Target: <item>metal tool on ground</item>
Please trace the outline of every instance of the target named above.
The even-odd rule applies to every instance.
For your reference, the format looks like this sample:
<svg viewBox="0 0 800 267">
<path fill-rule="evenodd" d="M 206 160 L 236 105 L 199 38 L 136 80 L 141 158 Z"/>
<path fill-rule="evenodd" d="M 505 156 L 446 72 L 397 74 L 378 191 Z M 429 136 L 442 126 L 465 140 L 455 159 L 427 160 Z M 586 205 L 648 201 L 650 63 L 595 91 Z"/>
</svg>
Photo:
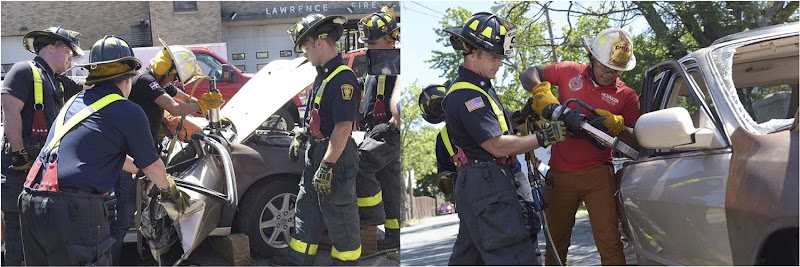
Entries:
<svg viewBox="0 0 800 267">
<path fill-rule="evenodd" d="M 543 194 L 543 187 L 542 182 L 545 178 L 536 167 L 540 162 L 532 150 L 524 154 L 527 167 L 528 180 L 532 182 L 532 192 L 534 207 L 534 211 L 542 223 L 542 228 L 546 242 L 546 246 L 550 248 L 556 261 L 559 266 L 563 266 L 552 239 L 544 210 L 547 206 Z M 530 109 L 532 98 L 529 98 L 521 112 L 524 119 L 524 127 L 522 130 L 524 135 L 528 135 L 544 128 L 544 120 L 536 114 Z"/>
<path fill-rule="evenodd" d="M 581 121 L 579 127 L 593 140 L 603 146 L 611 148 L 630 158 L 635 160 L 639 158 L 639 152 L 635 149 L 621 141 L 617 137 L 613 137 L 586 121 L 586 115 L 581 114 L 579 111 L 580 108 L 585 108 L 591 112 L 594 116 L 600 116 L 593 108 L 584 102 L 576 98 L 572 98 L 559 105 L 549 105 L 542 110 L 542 116 L 551 121 L 560 120 L 568 121 L 568 118 L 575 118 Z M 577 104 L 576 110 L 571 109 L 567 106 L 573 102 Z"/>
</svg>

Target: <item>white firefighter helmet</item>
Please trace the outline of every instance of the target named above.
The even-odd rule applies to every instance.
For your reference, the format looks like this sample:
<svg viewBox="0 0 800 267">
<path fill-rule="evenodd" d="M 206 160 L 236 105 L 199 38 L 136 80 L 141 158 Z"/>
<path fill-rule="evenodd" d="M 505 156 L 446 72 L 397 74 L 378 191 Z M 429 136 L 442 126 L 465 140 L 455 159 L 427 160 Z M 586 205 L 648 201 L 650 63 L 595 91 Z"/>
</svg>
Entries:
<svg viewBox="0 0 800 267">
<path fill-rule="evenodd" d="M 633 51 L 633 47 L 632 40 L 628 32 L 619 28 L 611 28 L 602 31 L 594 38 L 584 37 L 584 44 L 587 51 L 593 55 L 601 64 L 618 71 L 629 71 L 636 67 L 636 60 Z"/>
<path fill-rule="evenodd" d="M 192 51 L 185 47 L 181 46 L 168 46 L 160 37 L 159 40 L 166 49 L 169 54 L 177 72 L 178 80 L 185 85 L 204 75 L 198 64 L 196 57 Z"/>
</svg>

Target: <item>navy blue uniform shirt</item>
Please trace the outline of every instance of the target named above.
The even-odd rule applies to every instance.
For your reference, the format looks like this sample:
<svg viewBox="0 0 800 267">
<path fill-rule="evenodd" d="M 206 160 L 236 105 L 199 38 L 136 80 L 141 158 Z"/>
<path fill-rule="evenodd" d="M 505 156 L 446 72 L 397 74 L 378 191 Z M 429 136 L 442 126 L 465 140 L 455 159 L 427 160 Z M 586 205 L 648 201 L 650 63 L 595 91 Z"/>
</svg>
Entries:
<svg viewBox="0 0 800 267">
<path fill-rule="evenodd" d="M 358 80 L 353 72 L 345 70 L 340 72 L 329 81 L 323 93 L 320 104 L 319 113 L 321 120 L 320 125 L 320 129 L 324 136 L 330 138 L 336 122 L 346 121 L 355 122 L 357 118 L 358 104 L 360 100 L 361 90 Z M 304 121 L 307 127 L 311 118 L 311 111 L 313 108 L 315 96 L 322 81 L 339 66 L 343 65 L 341 53 L 317 69 L 317 75 L 307 102 Z"/>
<path fill-rule="evenodd" d="M 491 154 L 479 145 L 490 139 L 503 134 L 497 117 L 493 111 L 490 103 L 483 93 L 469 89 L 461 89 L 456 91 L 450 91 L 443 101 L 446 117 L 446 121 L 452 143 L 462 148 L 468 159 L 473 160 L 490 160 L 496 158 Z M 457 76 L 453 83 L 468 82 L 481 88 L 491 96 L 500 109 L 504 110 L 489 79 L 483 78 L 477 74 L 463 67 L 459 67 Z M 504 114 L 508 129 L 511 130 L 510 119 Z"/>
<path fill-rule="evenodd" d="M 437 173 L 448 172 L 457 172 L 457 166 L 453 163 L 447 150 L 445 146 L 440 132 L 437 136 L 435 148 L 437 165 Z M 512 173 L 515 173 L 521 171 L 521 163 L 514 157 L 513 162 L 511 167 Z M 455 151 L 455 145 L 453 145 L 454 153 Z"/>
<path fill-rule="evenodd" d="M 129 96 L 129 100 L 139 105 L 143 110 L 146 115 L 154 145 L 158 142 L 157 138 L 161 126 L 164 110 L 164 109 L 154 102 L 159 97 L 166 94 L 173 98 L 177 93 L 177 89 L 171 85 L 165 88 L 161 87 L 151 70 L 146 70 L 148 71 L 141 72 L 131 80 L 133 83 L 131 92 Z"/>
<path fill-rule="evenodd" d="M 65 76 L 55 74 L 48 64 L 43 58 L 36 56 L 33 60 L 37 65 L 42 82 L 42 89 L 45 120 L 49 127 L 55 119 L 64 102 L 82 90 L 82 85 L 75 82 Z M 2 89 L 2 94 L 9 94 L 25 103 L 21 111 L 22 127 L 22 135 L 25 140 L 30 136 L 32 126 L 34 106 L 34 94 L 33 75 L 28 61 L 22 61 L 14 64 L 8 72 L 4 79 Z M 40 151 L 28 151 L 29 155 L 36 155 Z M 60 84 L 64 86 L 63 91 Z"/>
<path fill-rule="evenodd" d="M 98 193 L 103 193 L 111 190 L 122 169 L 126 155 L 130 155 L 134 160 L 135 165 L 141 169 L 147 167 L 159 159 L 148 130 L 147 118 L 141 108 L 131 101 L 123 100 L 118 100 L 97 111 L 71 129 L 61 140 L 58 150 L 58 174 L 60 187 L 82 189 Z M 123 94 L 113 83 L 107 82 L 97 85 L 93 88 L 79 94 L 73 104 L 69 107 L 65 117 L 65 121 L 69 120 L 73 115 L 85 107 L 110 94 Z M 52 137 L 56 123 L 54 124 L 48 137 L 48 143 Z"/>
<path fill-rule="evenodd" d="M 390 103 L 392 94 L 397 80 L 397 76 L 390 75 L 386 75 L 385 82 L 383 104 L 387 115 L 385 119 L 381 120 L 377 120 L 373 119 L 372 115 L 377 98 L 378 82 L 378 76 L 374 75 L 366 75 L 364 82 L 365 98 L 365 110 L 363 111 L 365 123 L 366 122 L 373 125 L 388 122 L 392 115 L 390 109 L 391 104 Z"/>
</svg>

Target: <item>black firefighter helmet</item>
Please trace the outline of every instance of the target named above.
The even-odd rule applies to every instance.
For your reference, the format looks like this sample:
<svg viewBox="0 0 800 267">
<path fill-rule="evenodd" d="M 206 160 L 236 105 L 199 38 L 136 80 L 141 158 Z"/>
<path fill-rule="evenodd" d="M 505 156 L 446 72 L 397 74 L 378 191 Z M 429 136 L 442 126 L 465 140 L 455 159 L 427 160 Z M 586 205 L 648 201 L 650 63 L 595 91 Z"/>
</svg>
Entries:
<svg viewBox="0 0 800 267">
<path fill-rule="evenodd" d="M 466 54 L 472 53 L 475 48 L 481 49 L 502 58 L 511 58 L 515 56 L 514 41 L 516 34 L 516 26 L 513 24 L 491 13 L 485 12 L 475 13 L 462 27 L 450 27 L 443 30 L 451 35 L 450 40 L 452 46 L 457 50 L 462 50 Z"/>
<path fill-rule="evenodd" d="M 51 27 L 44 30 L 28 32 L 23 38 L 23 45 L 27 51 L 37 54 L 37 50 L 49 44 L 54 44 L 58 41 L 63 42 L 71 48 L 73 57 L 84 56 L 84 51 L 80 48 L 80 44 L 78 38 L 80 34 L 79 32 L 69 30 L 59 27 Z"/>
<path fill-rule="evenodd" d="M 134 57 L 134 52 L 128 43 L 123 39 L 119 37 L 111 35 L 107 35 L 95 43 L 92 47 L 90 53 L 90 62 L 86 64 L 76 65 L 82 67 L 90 71 L 85 83 L 88 85 L 95 84 L 100 82 L 110 80 L 123 75 L 130 74 L 135 75 L 142 64 L 140 60 Z"/>
<path fill-rule="evenodd" d="M 423 89 L 419 97 L 419 106 L 422 118 L 431 124 L 437 124 L 445 120 L 445 114 L 442 103 L 446 94 L 449 81 L 444 85 L 432 84 Z"/>
<path fill-rule="evenodd" d="M 400 27 L 398 25 L 393 8 L 383 7 L 380 12 L 376 12 L 361 19 L 358 24 L 360 35 L 359 41 L 363 43 L 370 43 L 386 36 L 388 36 L 393 40 L 399 40 Z"/>
<path fill-rule="evenodd" d="M 342 16 L 326 16 L 319 14 L 310 14 L 302 19 L 289 29 L 288 32 L 294 44 L 294 52 L 298 53 L 302 53 L 301 47 L 307 37 L 311 37 L 320 38 L 320 35 L 326 35 L 336 40 L 340 38 L 344 30 L 343 26 L 348 20 Z"/>
</svg>

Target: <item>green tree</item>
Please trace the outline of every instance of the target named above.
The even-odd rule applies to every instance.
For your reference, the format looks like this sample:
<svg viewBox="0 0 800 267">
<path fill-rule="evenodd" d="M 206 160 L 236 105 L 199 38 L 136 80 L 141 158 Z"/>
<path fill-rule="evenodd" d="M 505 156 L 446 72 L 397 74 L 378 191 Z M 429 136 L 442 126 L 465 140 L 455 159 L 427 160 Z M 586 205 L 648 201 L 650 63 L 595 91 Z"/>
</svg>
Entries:
<svg viewBox="0 0 800 267">
<path fill-rule="evenodd" d="M 403 168 L 407 173 L 413 169 L 417 185 L 414 191 L 416 196 L 424 195 L 433 196 L 436 191 L 430 186 L 436 184 L 435 176 L 436 166 L 435 151 L 435 140 L 439 130 L 435 127 L 422 120 L 417 102 L 423 87 L 416 81 L 402 91 L 401 133 L 401 138 L 402 142 L 401 151 L 401 157 Z"/>
</svg>

